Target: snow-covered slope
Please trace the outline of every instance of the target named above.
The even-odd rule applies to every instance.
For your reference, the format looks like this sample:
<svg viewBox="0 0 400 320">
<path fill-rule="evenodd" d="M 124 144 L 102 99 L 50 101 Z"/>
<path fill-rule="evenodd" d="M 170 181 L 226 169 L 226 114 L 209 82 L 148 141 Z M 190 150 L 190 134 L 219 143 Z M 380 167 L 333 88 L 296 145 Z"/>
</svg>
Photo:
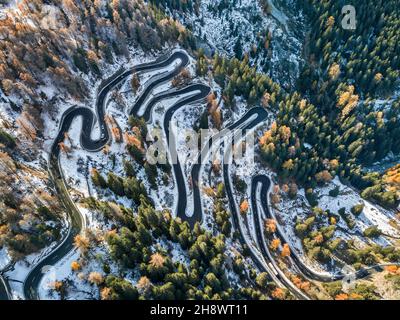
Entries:
<svg viewBox="0 0 400 320">
<path fill-rule="evenodd" d="M 218 0 L 202 0 L 199 9 L 199 14 L 175 12 L 171 13 L 178 19 L 198 37 L 203 46 L 211 48 L 211 53 L 215 50 L 230 57 L 250 52 L 250 61 L 258 66 L 259 70 L 267 73 L 276 81 L 285 86 L 293 85 L 302 64 L 302 44 L 305 37 L 305 18 L 301 11 L 293 12 L 287 8 L 295 7 L 295 0 L 288 1 L 283 5 L 270 1 L 271 13 L 267 15 L 256 0 L 245 0 L 226 1 Z M 265 41 L 270 43 L 266 46 Z"/>
</svg>

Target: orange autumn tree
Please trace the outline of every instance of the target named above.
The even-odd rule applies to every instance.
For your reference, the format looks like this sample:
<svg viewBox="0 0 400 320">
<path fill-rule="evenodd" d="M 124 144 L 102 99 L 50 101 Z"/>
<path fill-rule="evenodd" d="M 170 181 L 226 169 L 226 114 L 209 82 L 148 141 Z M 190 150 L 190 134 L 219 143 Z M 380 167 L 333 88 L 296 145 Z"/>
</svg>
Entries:
<svg viewBox="0 0 400 320">
<path fill-rule="evenodd" d="M 400 274 L 400 268 L 394 265 L 389 265 L 391 266 L 386 266 L 385 269 L 385 271 L 389 272 L 387 273 L 396 274 Z"/>
<path fill-rule="evenodd" d="M 340 74 L 341 70 L 340 72 L 340 66 L 338 64 L 334 63 L 329 69 L 329 75 L 332 80 L 336 80 Z"/>
<path fill-rule="evenodd" d="M 132 145 L 139 149 L 139 150 L 143 151 L 142 144 L 142 143 L 139 138 L 135 135 L 130 134 L 127 132 L 125 132 L 124 136 L 124 140 L 125 140 L 127 145 Z"/>
<path fill-rule="evenodd" d="M 301 290 L 302 290 L 307 292 L 310 288 L 311 285 L 310 282 L 306 281 L 302 281 L 302 279 L 297 276 L 293 276 L 292 275 L 291 280 L 295 286 Z"/>
<path fill-rule="evenodd" d="M 113 139 L 114 137 L 115 142 L 120 143 L 122 139 L 122 137 L 120 129 L 117 127 L 112 127 L 111 131 L 112 133 Z"/>
<path fill-rule="evenodd" d="M 265 219 L 265 230 L 268 235 L 275 233 L 277 228 L 275 220 L 271 219 L 267 219 L 266 221 Z"/>
<path fill-rule="evenodd" d="M 137 286 L 137 287 L 142 294 L 148 293 L 151 288 L 152 284 L 150 280 L 145 276 L 142 276 L 139 280 Z"/>
<path fill-rule="evenodd" d="M 150 261 L 150 265 L 151 265 L 156 268 L 160 268 L 164 265 L 165 259 L 160 253 L 154 253 L 151 257 Z"/>
<path fill-rule="evenodd" d="M 111 300 L 112 296 L 112 293 L 110 288 L 106 287 L 104 287 L 101 291 L 100 296 L 101 294 L 101 300 Z"/>
<path fill-rule="evenodd" d="M 81 265 L 76 261 L 73 261 L 71 264 L 71 270 L 75 272 L 80 270 L 81 269 Z"/>
<path fill-rule="evenodd" d="M 345 300 L 348 300 L 349 298 L 348 294 L 344 293 L 341 293 L 335 296 L 335 300 L 343 300 L 341 301 Z"/>
<path fill-rule="evenodd" d="M 71 150 L 64 142 L 60 142 L 59 145 L 60 151 L 68 156 Z"/>
<path fill-rule="evenodd" d="M 76 248 L 78 248 L 81 252 L 81 254 L 85 255 L 88 251 L 90 247 L 90 240 L 84 235 L 80 235 L 80 234 L 74 237 L 74 244 Z"/>
<path fill-rule="evenodd" d="M 270 246 L 271 250 L 276 251 L 279 247 L 281 243 L 280 239 L 276 238 L 272 240 Z"/>
<path fill-rule="evenodd" d="M 270 130 L 268 130 L 268 132 L 267 130 L 259 140 L 259 142 L 260 146 L 264 146 L 265 145 L 271 141 L 272 134 Z"/>
<path fill-rule="evenodd" d="M 54 281 L 54 282 L 50 284 L 50 287 L 57 292 L 60 293 L 65 290 L 65 283 L 62 281 Z"/>
<path fill-rule="evenodd" d="M 271 294 L 271 296 L 275 299 L 279 300 L 283 300 L 285 297 L 285 293 L 283 289 L 278 287 L 279 288 L 274 289 Z"/>
<path fill-rule="evenodd" d="M 283 246 L 281 254 L 282 257 L 289 257 L 291 253 L 289 245 L 286 242 Z"/>
<path fill-rule="evenodd" d="M 332 176 L 328 170 L 323 170 L 315 175 L 317 182 L 327 183 L 331 181 L 333 177 Z"/>
<path fill-rule="evenodd" d="M 89 274 L 88 281 L 93 284 L 98 285 L 102 284 L 104 282 L 104 278 L 102 274 L 98 272 L 92 272 Z"/>
<path fill-rule="evenodd" d="M 324 240 L 323 235 L 321 234 L 319 234 L 315 236 L 314 239 L 314 240 L 316 244 L 321 244 Z"/>
<path fill-rule="evenodd" d="M 222 116 L 220 108 L 217 108 L 216 110 L 211 113 L 211 117 L 216 128 L 219 129 L 221 128 L 222 122 Z"/>
<path fill-rule="evenodd" d="M 241 214 L 245 215 L 248 211 L 249 207 L 249 204 L 247 200 L 243 200 L 241 204 L 240 205 L 240 210 Z"/>
</svg>

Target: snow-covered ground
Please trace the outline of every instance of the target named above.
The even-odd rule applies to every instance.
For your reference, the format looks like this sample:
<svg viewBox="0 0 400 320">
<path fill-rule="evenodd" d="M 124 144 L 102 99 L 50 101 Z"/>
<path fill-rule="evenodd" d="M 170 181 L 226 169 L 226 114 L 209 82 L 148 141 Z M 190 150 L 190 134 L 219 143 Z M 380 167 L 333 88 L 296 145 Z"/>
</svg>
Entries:
<svg viewBox="0 0 400 320">
<path fill-rule="evenodd" d="M 90 153 L 81 149 L 79 137 L 83 119 L 78 118 L 73 123 L 69 131 L 69 136 L 71 143 L 65 142 L 73 149 L 69 155 L 64 154 L 60 155 L 60 162 L 72 197 L 88 223 L 88 228 L 107 228 L 104 221 L 99 220 L 95 213 L 80 205 L 79 201 L 84 198 L 90 196 L 115 202 L 129 208 L 133 207 L 132 202 L 126 198 L 117 197 L 110 192 L 99 194 L 92 184 L 91 179 L 87 179 L 87 174 L 92 167 L 101 168 L 102 174 L 111 171 L 122 176 L 123 172 L 122 161 L 127 155 L 124 143 L 112 143 L 108 155 L 102 152 Z M 72 106 L 85 106 L 93 109 L 95 105 L 97 90 L 101 82 L 83 74 L 81 76 L 90 91 L 88 101 L 84 104 L 72 99 L 61 99 L 59 93 L 50 81 L 40 88 L 53 103 L 51 108 L 45 110 L 42 115 L 45 124 L 42 150 L 38 150 L 39 156 L 25 165 L 34 169 L 45 168 L 49 150 L 58 132 L 61 118 L 63 113 Z M 53 249 L 56 243 L 54 243 L 40 252 L 29 256 L 15 264 L 14 268 L 5 275 L 9 278 L 14 298 L 23 298 L 23 290 L 22 283 L 29 271 L 47 254 Z M 125 108 L 111 98 L 107 102 L 107 114 L 113 116 L 123 131 L 128 128 L 126 113 L 130 104 L 134 104 L 131 93 L 130 78 L 121 87 L 121 91 L 125 96 Z M 151 190 L 144 171 L 142 167 L 138 172 L 137 179 L 144 181 L 151 198 L 156 200 L 156 209 L 172 208 L 174 199 L 174 189 L 172 180 L 166 187 L 159 180 L 160 190 Z M 129 59 L 115 57 L 115 64 L 105 66 L 102 71 L 104 79 L 110 76 L 122 67 L 126 69 L 145 62 L 153 61 L 157 56 L 134 49 L 131 50 Z M 11 109 L 8 103 L 0 102 L 0 120 L 13 124 L 19 115 Z M 29 178 L 29 184 L 23 184 L 24 179 L 19 179 L 21 186 L 19 191 L 23 192 L 31 185 L 45 188 L 47 181 L 41 180 L 35 176 Z M 60 262 L 60 270 L 56 269 L 62 275 L 67 273 L 68 260 L 72 257 L 67 257 Z M 0 258 L 0 267 L 3 268 L 8 263 L 8 254 L 2 248 Z M 145 82 L 156 72 L 140 75 L 142 91 Z M 91 136 L 95 138 L 99 136 L 99 127 L 95 126 Z M 115 155 L 115 167 L 110 158 L 111 153 Z M 175 66 L 170 66 L 158 72 L 166 72 Z M 164 86 L 158 89 L 164 91 L 171 88 Z M 14 100 L 13 96 L 1 101 Z M 191 70 L 193 71 L 194 65 L 192 60 Z M 18 136 L 16 129 L 13 134 Z M 165 48 L 166 53 L 171 48 Z M 63 228 L 62 233 L 67 229 Z M 45 296 L 44 292 L 40 293 Z"/>
<path fill-rule="evenodd" d="M 2 248 L 1 250 L 0 248 L 0 271 L 6 266 L 7 266 L 10 261 L 10 256 L 9 256 L 6 248 Z"/>
<path fill-rule="evenodd" d="M 57 135 L 59 129 L 60 121 L 64 112 L 68 109 L 74 106 L 79 106 L 92 108 L 94 110 L 97 92 L 97 89 L 100 85 L 102 81 L 101 79 L 96 80 L 82 73 L 80 75 L 90 90 L 88 94 L 88 102 L 82 103 L 72 99 L 67 100 L 63 99 L 57 99 L 58 92 L 51 83 L 47 83 L 43 88 L 46 92 L 48 99 L 50 100 L 54 98 L 54 105 L 51 111 L 42 115 L 45 124 L 44 135 L 44 141 L 45 141 L 43 149 L 48 153 L 54 140 Z M 122 68 L 127 69 L 131 68 L 136 65 L 152 61 L 157 57 L 136 48 L 131 48 L 130 51 L 129 60 L 122 57 L 114 57 L 115 64 L 105 65 L 102 71 L 103 79 L 105 79 L 113 74 Z M 98 136 L 98 127 L 95 127 L 92 133 L 93 136 Z"/>
<path fill-rule="evenodd" d="M 120 197 L 107 190 L 100 190 L 94 186 L 88 174 L 92 168 L 97 168 L 104 177 L 110 171 L 119 176 L 125 176 L 122 160 L 130 158 L 126 150 L 125 142 L 118 143 L 112 140 L 108 152 L 88 152 L 82 149 L 79 142 L 82 120 L 78 118 L 73 123 L 68 133 L 69 138 L 66 144 L 71 147 L 71 152 L 60 155 L 60 164 L 72 198 L 85 218 L 89 229 L 107 230 L 110 226 L 94 212 L 80 204 L 81 199 L 91 196 L 104 201 L 111 201 L 128 208 L 135 208 L 134 202 L 125 197 Z M 74 299 L 83 299 L 92 298 L 96 293 L 95 288 L 86 281 L 82 281 L 82 272 L 86 275 L 92 271 L 98 271 L 99 267 L 92 258 L 78 276 L 71 271 L 71 263 L 79 258 L 75 252 L 59 261 L 55 268 L 49 271 L 44 278 L 40 290 L 40 296 L 46 299 L 60 298 L 51 287 L 55 280 L 68 281 L 70 289 L 82 293 L 72 295 Z M 130 77 L 111 93 L 107 102 L 106 114 L 113 117 L 123 132 L 129 129 L 127 113 L 135 102 L 136 98 L 146 86 L 148 80 L 159 72 L 140 74 L 141 86 L 137 94 L 133 95 L 130 85 Z M 150 197 L 154 201 L 156 210 L 169 209 L 173 214 L 177 197 L 177 192 L 174 179 L 169 178 L 167 185 L 158 177 L 157 190 L 151 189 L 144 168 L 132 162 L 137 173 L 136 178 L 143 182 Z M 178 141 L 182 140 L 182 130 L 191 129 L 200 112 L 204 108 L 204 104 L 196 104 L 179 109 L 174 116 L 172 123 L 172 131 L 177 135 Z M 148 125 L 149 133 L 154 129 L 159 128 L 163 121 L 166 110 L 183 96 L 179 96 L 161 101 L 154 107 L 150 123 Z M 173 89 L 170 82 L 158 86 L 153 90 L 152 95 Z M 154 57 L 148 56 L 144 59 L 141 55 L 136 55 L 131 65 L 154 60 Z M 57 134 L 57 125 L 53 122 L 48 125 L 49 140 Z M 173 248 L 170 254 L 178 260 L 182 260 L 182 252 L 177 248 Z M 194 74 L 195 63 L 192 58 L 188 71 Z M 116 92 L 120 92 L 122 97 L 117 104 L 113 96 Z M 103 256 L 108 255 L 105 248 L 98 248 Z M 96 138 L 99 134 L 98 127 L 92 134 L 92 138 Z M 113 67 L 105 76 L 110 75 L 119 68 Z M 171 70 L 171 66 L 160 71 L 162 72 Z M 114 165 L 110 158 L 112 154 L 115 158 Z M 134 283 L 137 279 L 129 279 Z"/>
<path fill-rule="evenodd" d="M 200 4 L 198 17 L 195 13 L 172 13 L 184 25 L 191 28 L 194 34 L 199 38 L 200 42 L 204 42 L 214 50 L 231 57 L 235 55 L 235 48 L 239 39 L 241 48 L 243 53 L 253 51 L 253 46 L 257 46 L 257 54 L 250 54 L 250 61 L 261 71 L 266 71 L 274 80 L 282 85 L 293 85 L 301 67 L 302 62 L 302 47 L 305 36 L 305 17 L 301 11 L 286 10 L 296 2 L 292 0 L 285 4 L 285 8 L 279 3 L 272 2 L 272 10 L 271 15 L 265 14 L 257 1 L 253 0 L 245 0 L 230 2 L 225 2 L 221 15 L 217 9 L 222 2 L 221 0 L 203 0 Z M 264 48 L 264 39 L 269 32 L 272 37 L 271 44 L 268 49 Z"/>
<path fill-rule="evenodd" d="M 337 223 L 337 229 L 334 235 L 333 239 L 354 240 L 362 247 L 367 244 L 375 243 L 382 246 L 393 245 L 392 241 L 392 237 L 398 238 L 400 235 L 399 230 L 392 226 L 390 221 L 395 219 L 393 212 L 384 209 L 361 198 L 359 194 L 349 187 L 341 183 L 337 177 L 333 181 L 326 186 L 313 189 L 318 199 L 318 206 L 325 211 L 328 210 L 332 213 L 337 214 L 340 208 L 344 208 L 353 218 L 355 222 L 355 226 L 350 230 L 345 221 L 341 218 Z M 327 266 L 319 264 L 317 261 L 312 260 L 306 255 L 300 239 L 295 233 L 296 220 L 304 221 L 308 218 L 311 211 L 311 207 L 306 198 L 304 189 L 299 189 L 297 196 L 294 200 L 287 197 L 283 197 L 273 210 L 278 222 L 283 228 L 292 249 L 296 251 L 305 263 L 317 270 L 334 271 L 336 270 L 328 270 Z M 384 235 L 374 239 L 370 239 L 363 236 L 363 231 L 372 226 L 376 226 L 382 231 Z M 361 214 L 357 217 L 351 214 L 351 208 L 358 204 L 364 204 L 364 208 Z M 330 196 L 328 192 L 338 187 L 339 189 L 339 195 L 335 197 Z M 389 238 L 384 236 L 389 234 Z"/>
<path fill-rule="evenodd" d="M 400 154 L 395 155 L 391 152 L 389 152 L 389 153 L 386 157 L 379 161 L 366 168 L 369 171 L 374 172 L 378 172 L 383 173 L 387 170 L 393 167 L 399 163 L 400 163 Z"/>
<path fill-rule="evenodd" d="M 60 155 L 60 161 L 64 175 L 70 187 L 74 189 L 80 198 L 91 196 L 105 200 L 113 201 L 126 207 L 133 207 L 132 201 L 124 197 L 119 197 L 109 192 L 103 192 L 94 187 L 90 179 L 85 178 L 92 168 L 97 168 L 104 176 L 110 171 L 120 176 L 124 176 L 123 160 L 129 158 L 126 149 L 125 143 L 117 143 L 113 140 L 110 146 L 108 154 L 101 152 L 94 153 L 83 150 L 79 144 L 81 125 L 81 120 L 77 119 L 71 126 L 68 134 L 73 146 L 72 153 Z M 159 210 L 168 209 L 174 213 L 174 206 L 177 199 L 174 181 L 170 179 L 167 185 L 159 181 L 157 190 L 153 190 L 150 186 L 143 168 L 136 166 L 137 172 L 137 178 L 143 182 L 150 196 L 155 201 L 155 208 Z M 128 78 L 125 83 L 121 88 L 125 108 L 123 108 L 111 98 L 108 100 L 106 113 L 114 118 L 120 128 L 124 131 L 130 129 L 128 125 L 128 117 L 126 113 L 134 103 L 134 96 L 129 87 L 130 80 Z M 181 129 L 192 129 L 194 121 L 200 109 L 205 108 L 200 104 L 196 104 L 179 109 L 174 116 L 171 127 L 174 133 L 177 134 L 177 130 L 182 133 Z M 158 129 L 162 123 L 166 110 L 184 96 L 183 95 L 163 100 L 154 106 L 151 121 L 148 125 L 148 129 L 151 134 L 153 129 Z M 156 87 L 151 94 L 153 95 L 173 89 L 169 82 Z M 146 81 L 150 79 L 146 73 L 141 76 L 141 88 L 136 96 L 140 95 L 141 91 L 146 85 Z M 184 166 L 186 159 L 181 157 L 182 153 L 182 146 L 178 144 L 178 152 Z M 193 73 L 194 61 L 191 59 L 191 64 L 188 69 Z M 178 141 L 182 141 L 183 134 L 177 135 Z M 115 156 L 115 165 L 110 159 L 110 155 Z M 92 132 L 92 137 L 96 138 L 96 132 Z M 87 220 L 95 224 L 92 217 Z M 148 100 L 144 102 L 144 106 L 147 104 Z M 84 213 L 90 215 L 86 210 Z"/>
<path fill-rule="evenodd" d="M 318 202 L 318 206 L 324 210 L 329 210 L 333 213 L 337 213 L 341 208 L 345 208 L 347 213 L 349 213 L 354 205 L 360 204 L 364 204 L 364 208 L 361 214 L 355 218 L 356 224 L 355 229 L 359 229 L 361 232 L 370 227 L 375 225 L 385 234 L 394 237 L 400 237 L 399 231 L 390 224 L 390 220 L 395 219 L 394 213 L 371 203 L 361 198 L 359 194 L 349 187 L 341 183 L 337 176 L 327 187 L 315 189 L 319 197 Z M 340 194 L 336 198 L 329 196 L 329 191 L 330 191 L 337 187 L 340 189 Z"/>
<path fill-rule="evenodd" d="M 29 272 L 42 260 L 51 253 L 53 249 L 57 246 L 58 242 L 53 242 L 52 244 L 44 249 L 37 253 L 26 256 L 24 259 L 17 262 L 15 264 L 10 270 L 5 273 L 5 276 L 11 288 L 11 293 L 14 299 L 18 300 L 20 299 L 24 299 L 23 286 L 24 281 Z"/>
</svg>

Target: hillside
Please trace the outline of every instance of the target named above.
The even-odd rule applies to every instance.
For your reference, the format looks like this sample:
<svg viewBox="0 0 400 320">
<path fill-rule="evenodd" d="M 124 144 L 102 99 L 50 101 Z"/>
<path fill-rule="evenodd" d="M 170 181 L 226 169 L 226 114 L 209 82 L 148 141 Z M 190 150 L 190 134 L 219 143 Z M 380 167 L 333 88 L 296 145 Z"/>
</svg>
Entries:
<svg viewBox="0 0 400 320">
<path fill-rule="evenodd" d="M 400 142 L 399 32 L 400 14 L 396 0 L 353 0 L 349 1 L 281 0 L 112 0 L 20 0 L 0 2 L 0 299 L 53 300 L 382 300 L 399 298 L 400 234 Z M 355 7 L 355 27 L 349 29 L 344 23 L 346 4 Z"/>
</svg>

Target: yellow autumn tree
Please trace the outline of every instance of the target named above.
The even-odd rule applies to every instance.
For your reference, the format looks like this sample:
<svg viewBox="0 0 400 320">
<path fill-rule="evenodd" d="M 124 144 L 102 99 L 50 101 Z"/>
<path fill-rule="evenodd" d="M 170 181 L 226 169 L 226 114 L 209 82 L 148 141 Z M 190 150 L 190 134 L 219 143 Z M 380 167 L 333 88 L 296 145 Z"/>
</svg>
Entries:
<svg viewBox="0 0 400 320">
<path fill-rule="evenodd" d="M 382 73 L 377 73 L 376 75 L 375 73 L 374 80 L 376 83 L 380 83 L 383 78 L 383 77 Z"/>
<path fill-rule="evenodd" d="M 338 64 L 334 63 L 329 69 L 328 73 L 330 78 L 333 80 L 335 80 L 339 77 L 340 73 L 340 66 Z"/>
<path fill-rule="evenodd" d="M 350 293 L 349 298 L 351 300 L 364 300 L 364 297 L 361 295 L 357 293 Z"/>
<path fill-rule="evenodd" d="M 355 90 L 354 86 L 350 85 L 349 85 L 344 92 L 341 93 L 338 101 L 337 106 L 342 109 L 341 114 L 341 118 L 343 119 L 348 116 L 351 112 L 357 105 L 359 100 L 359 96 L 355 94 L 354 95 Z"/>
<path fill-rule="evenodd" d="M 302 99 L 299 104 L 300 110 L 304 110 L 307 105 L 307 101 L 306 99 Z"/>
<path fill-rule="evenodd" d="M 331 27 L 333 26 L 335 22 L 335 18 L 332 16 L 330 16 L 327 20 L 326 25 L 327 27 Z"/>
<path fill-rule="evenodd" d="M 266 91 L 265 91 L 262 98 L 261 102 L 263 107 L 265 108 L 269 106 L 269 102 L 271 98 L 271 95 Z"/>
<path fill-rule="evenodd" d="M 290 160 L 285 161 L 282 166 L 282 168 L 287 170 L 289 171 L 293 170 L 294 166 L 294 163 L 292 159 L 288 159 Z"/>
<path fill-rule="evenodd" d="M 279 128 L 278 132 L 279 130 L 280 139 L 286 143 L 287 145 L 289 142 L 289 140 L 291 136 L 291 128 L 284 125 L 280 127 Z"/>
</svg>

